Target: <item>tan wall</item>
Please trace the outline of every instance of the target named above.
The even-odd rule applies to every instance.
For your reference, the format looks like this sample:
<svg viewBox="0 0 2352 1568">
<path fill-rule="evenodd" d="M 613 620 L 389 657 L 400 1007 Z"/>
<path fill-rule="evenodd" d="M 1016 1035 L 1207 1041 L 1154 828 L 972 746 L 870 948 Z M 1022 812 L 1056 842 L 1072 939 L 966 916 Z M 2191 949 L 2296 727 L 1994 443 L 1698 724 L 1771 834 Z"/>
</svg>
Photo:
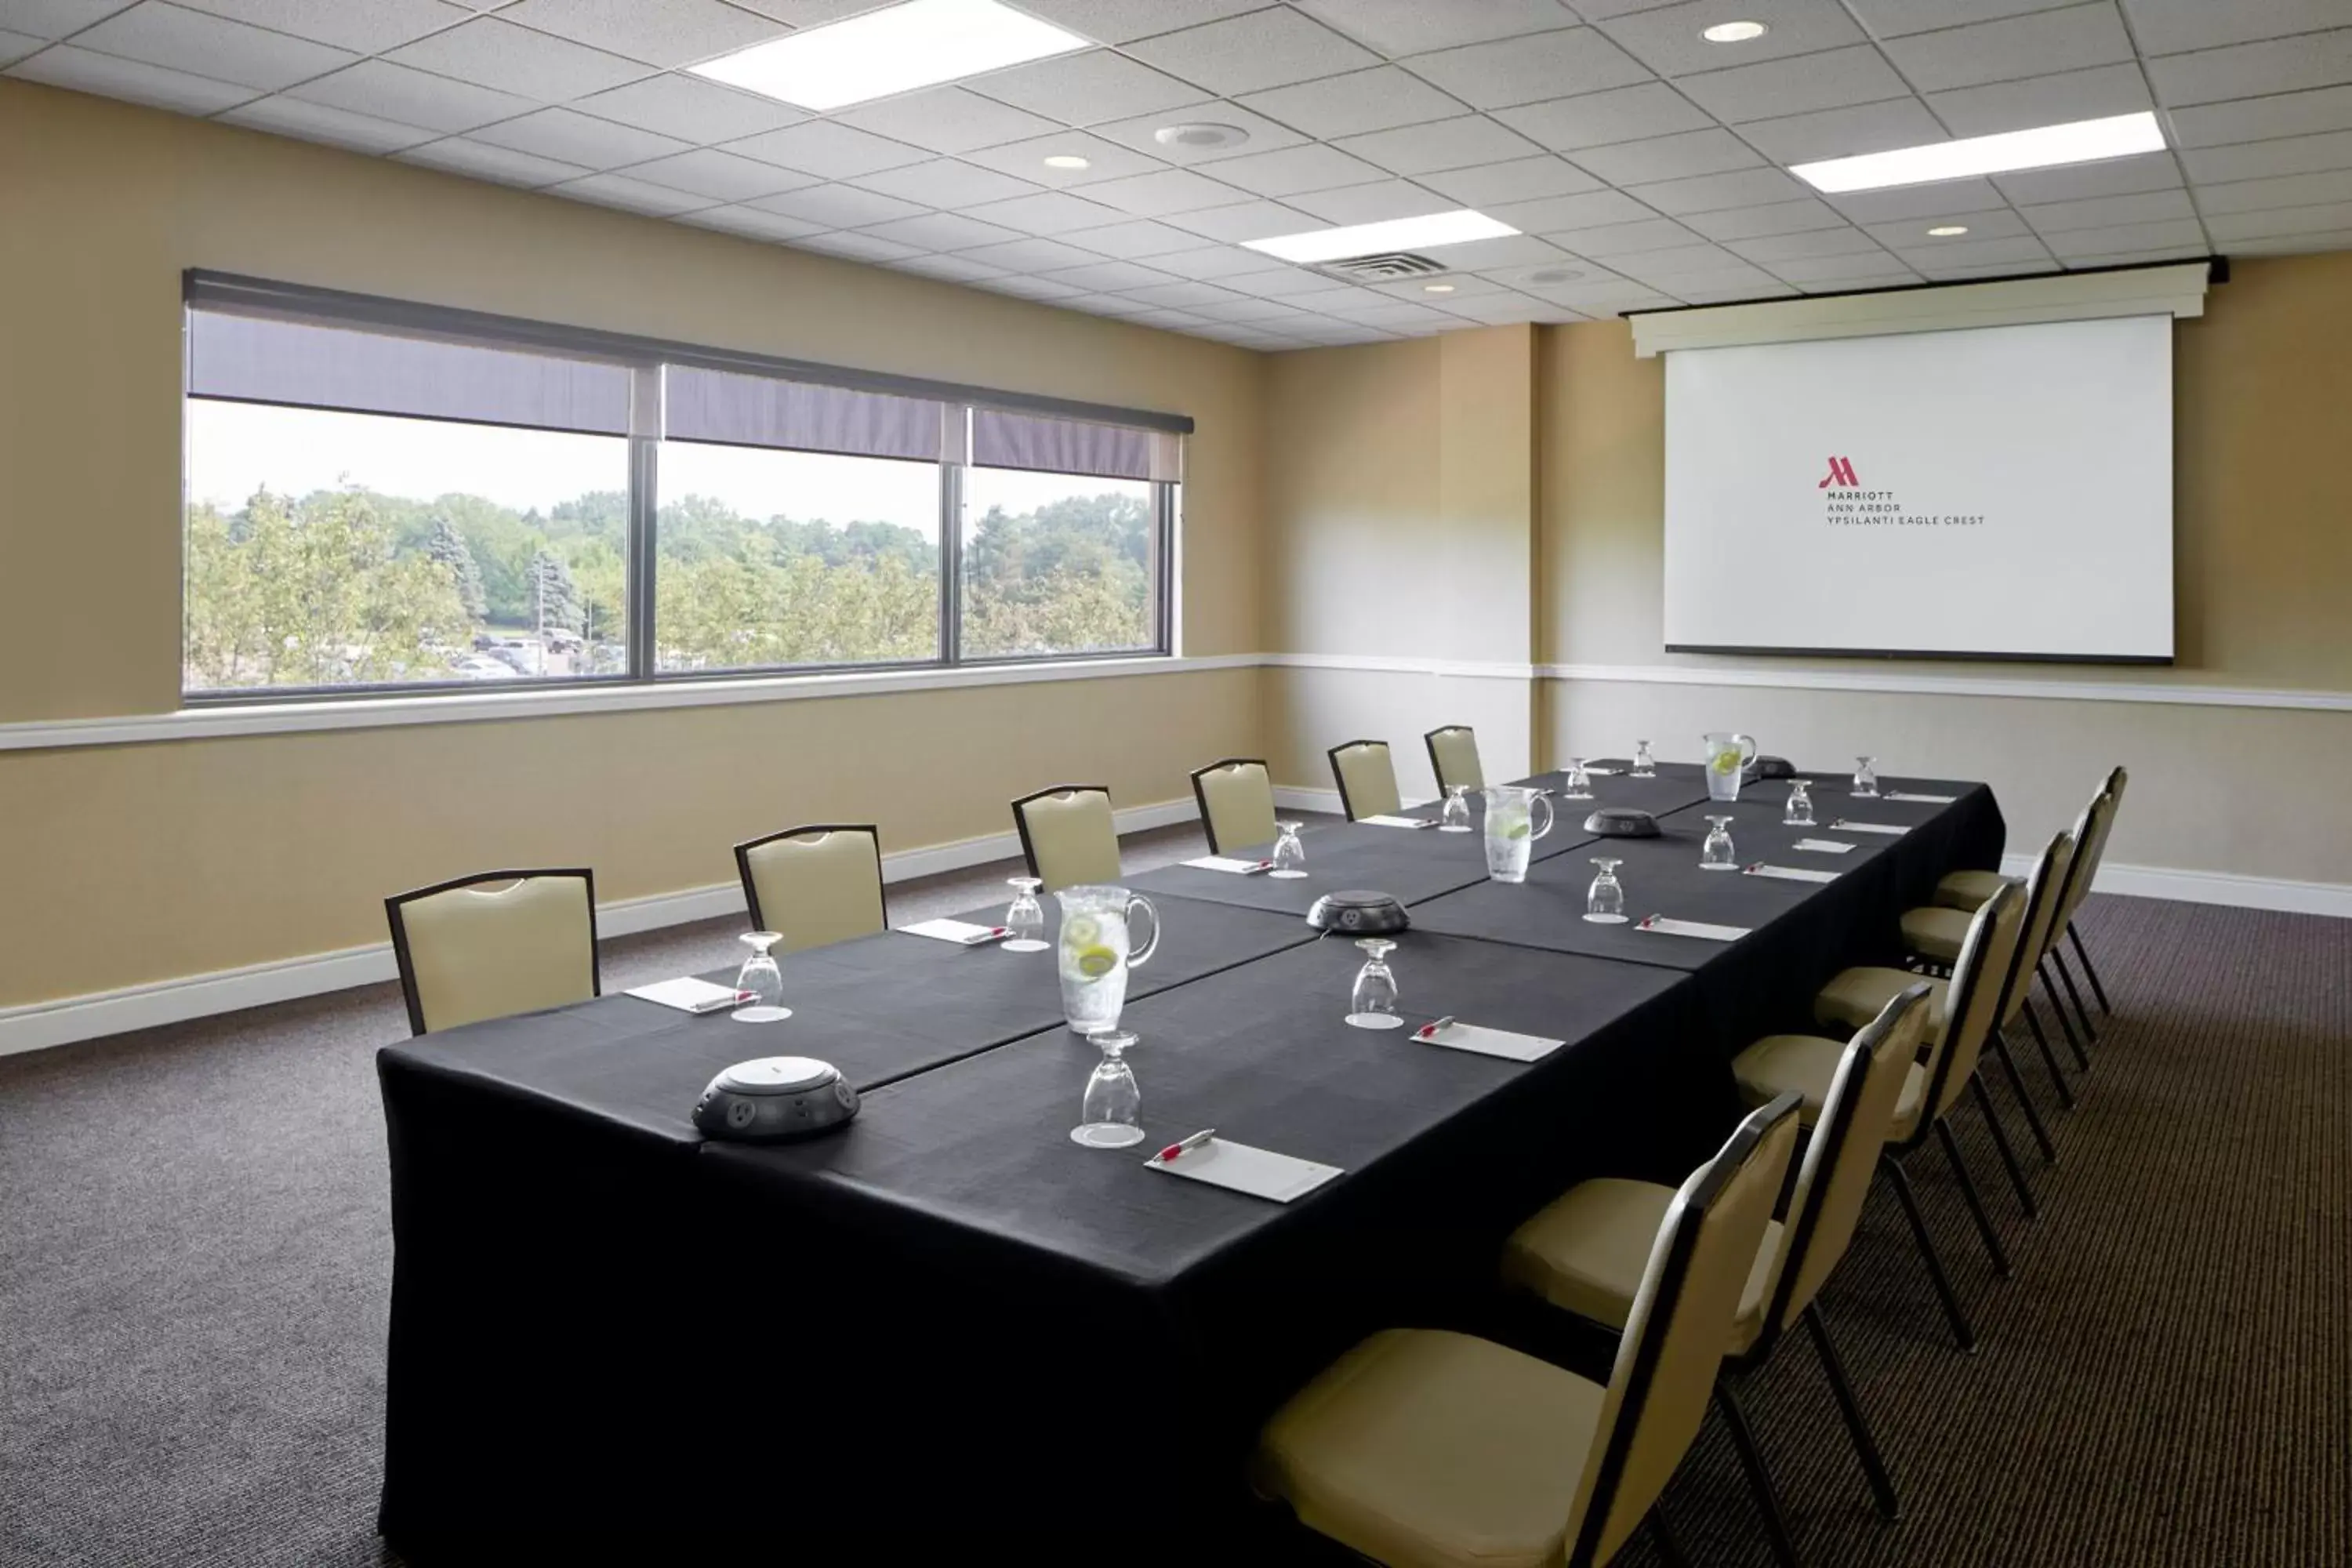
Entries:
<svg viewBox="0 0 2352 1568">
<path fill-rule="evenodd" d="M 687 227 L 26 84 L 0 81 L 0 722 L 164 712 L 178 706 L 180 601 L 180 273 L 199 267 L 668 338 L 1193 416 L 1183 539 L 1185 652 L 1256 652 L 1261 357 L 1244 351 Z M 878 819 L 893 849 L 1005 830 L 1010 795 L 1068 775 L 1104 780 L 1125 804 L 1181 798 L 1189 767 L 1262 744 L 1256 680 L 1245 670 L 761 705 L 0 755 L 0 1006 L 381 940 L 383 893 L 492 862 L 591 861 L 609 898 L 725 881 L 731 837 L 799 819 Z"/>
</svg>

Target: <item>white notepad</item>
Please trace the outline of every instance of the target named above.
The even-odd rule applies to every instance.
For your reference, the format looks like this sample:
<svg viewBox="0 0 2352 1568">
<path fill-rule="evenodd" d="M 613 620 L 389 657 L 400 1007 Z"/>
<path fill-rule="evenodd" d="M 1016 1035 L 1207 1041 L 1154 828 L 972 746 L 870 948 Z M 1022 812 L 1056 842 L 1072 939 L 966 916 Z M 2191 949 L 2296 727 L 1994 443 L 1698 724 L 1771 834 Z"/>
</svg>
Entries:
<svg viewBox="0 0 2352 1568">
<path fill-rule="evenodd" d="M 1850 852 L 1857 847 L 1851 844 L 1809 837 L 1796 841 L 1792 847 L 1796 850 L 1811 852 L 1842 854 Z"/>
<path fill-rule="evenodd" d="M 1834 831 L 1862 832 L 1893 836 L 1897 836 L 1906 833 L 1911 829 L 1906 826 L 1863 822 L 1841 818 L 1830 823 L 1829 827 Z"/>
<path fill-rule="evenodd" d="M 1354 819 L 1360 824 L 1418 829 L 1435 826 L 1432 821 L 1391 815 L 1373 815 Z"/>
<path fill-rule="evenodd" d="M 1214 1139 L 1166 1162 L 1154 1155 L 1147 1163 L 1148 1167 L 1281 1203 L 1292 1201 L 1342 1173 L 1340 1168 L 1223 1140 Z"/>
<path fill-rule="evenodd" d="M 735 987 L 690 977 L 682 977 L 630 988 L 625 994 L 659 1005 L 699 1015 L 736 1006 L 740 997 Z"/>
<path fill-rule="evenodd" d="M 963 945 L 976 945 L 996 940 L 1007 934 L 1005 928 L 976 924 L 946 918 L 940 918 L 895 928 L 903 933 L 946 941 Z"/>
<path fill-rule="evenodd" d="M 1182 861 L 1183 865 L 1192 868 L 1235 874 L 1250 874 L 1270 868 L 1271 860 L 1241 858 L 1212 855 Z"/>
<path fill-rule="evenodd" d="M 1820 883 L 1827 883 L 1835 880 L 1839 873 L 1830 870 L 1784 867 L 1764 863 L 1756 863 L 1741 868 L 1745 875 Z"/>
<path fill-rule="evenodd" d="M 1726 942 L 1735 942 L 1751 933 L 1748 928 L 1676 920 L 1653 915 L 1637 923 L 1634 930 Z"/>
<path fill-rule="evenodd" d="M 1623 773 L 1626 770 L 1617 767 L 1588 764 L 1584 770 L 1589 776 L 1616 776 Z"/>
<path fill-rule="evenodd" d="M 1538 1060 L 1562 1046 L 1565 1041 L 1455 1022 L 1433 1035 L 1416 1029 L 1409 1037 L 1417 1042 L 1524 1062 Z"/>
<path fill-rule="evenodd" d="M 1931 804 L 1956 804 L 1957 796 L 1946 795 L 1897 792 L 1889 792 L 1880 797 L 1890 801 Z"/>
</svg>

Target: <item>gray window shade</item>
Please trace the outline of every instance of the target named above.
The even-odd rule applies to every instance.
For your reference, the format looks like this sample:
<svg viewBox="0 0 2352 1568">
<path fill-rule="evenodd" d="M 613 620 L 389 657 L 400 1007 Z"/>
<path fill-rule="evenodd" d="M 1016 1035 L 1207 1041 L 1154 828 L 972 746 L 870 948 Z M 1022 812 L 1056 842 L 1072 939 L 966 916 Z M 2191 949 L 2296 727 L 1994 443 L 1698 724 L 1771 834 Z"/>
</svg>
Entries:
<svg viewBox="0 0 2352 1568">
<path fill-rule="evenodd" d="M 192 395 L 619 436 L 630 434 L 632 371 L 625 365 L 514 350 L 199 310 L 189 312 L 188 392 Z"/>
<path fill-rule="evenodd" d="M 1182 438 L 1175 433 L 987 408 L 973 409 L 971 461 L 976 465 L 1172 482 L 1181 479 Z"/>
<path fill-rule="evenodd" d="M 862 456 L 940 461 L 948 437 L 948 406 L 940 401 L 671 364 L 665 371 L 665 427 L 667 437 Z"/>
</svg>

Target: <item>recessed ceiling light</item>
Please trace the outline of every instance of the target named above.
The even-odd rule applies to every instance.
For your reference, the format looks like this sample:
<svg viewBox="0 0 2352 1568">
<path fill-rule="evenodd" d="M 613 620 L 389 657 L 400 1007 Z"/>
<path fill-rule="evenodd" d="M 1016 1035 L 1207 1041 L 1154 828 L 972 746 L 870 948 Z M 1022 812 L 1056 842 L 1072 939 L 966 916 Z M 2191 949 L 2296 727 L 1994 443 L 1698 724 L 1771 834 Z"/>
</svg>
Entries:
<svg viewBox="0 0 2352 1568">
<path fill-rule="evenodd" d="M 2164 149 L 2165 140 L 2153 112 L 2142 112 L 1793 165 L 1790 171 L 1824 192 L 1840 193 L 1905 185 L 2116 158 Z"/>
<path fill-rule="evenodd" d="M 1927 229 L 1927 236 L 1934 237 L 1951 237 L 1964 235 L 1969 232 L 1968 226 L 1963 225 L 1941 225 Z"/>
<path fill-rule="evenodd" d="M 1083 170 L 1090 167 L 1090 160 L 1083 156 L 1075 154 L 1054 154 L 1044 157 L 1043 163 L 1047 167 L 1061 170 Z"/>
<path fill-rule="evenodd" d="M 1432 247 L 1517 235 L 1520 231 L 1475 211 L 1464 210 L 1245 241 L 1244 246 L 1294 263 L 1308 264 L 1398 248 Z"/>
<path fill-rule="evenodd" d="M 1702 38 L 1713 43 L 1733 43 L 1749 41 L 1765 35 L 1769 29 L 1764 23 L 1749 20 L 1740 20 L 1723 23 L 1706 27 L 1702 32 Z"/>
<path fill-rule="evenodd" d="M 1191 149 L 1202 149 L 1238 145 L 1248 140 L 1248 133 L 1240 128 L 1218 123 L 1191 122 L 1162 126 L 1154 132 L 1154 140 L 1163 145 Z"/>
<path fill-rule="evenodd" d="M 1455 291 L 1455 287 L 1453 283 L 1428 283 L 1423 286 L 1423 291 L 1433 294 L 1449 294 Z"/>
<path fill-rule="evenodd" d="M 1087 39 L 992 0 L 907 0 L 901 4 L 793 33 L 690 68 L 692 73 L 809 109 L 825 110 L 1089 47 Z"/>
</svg>

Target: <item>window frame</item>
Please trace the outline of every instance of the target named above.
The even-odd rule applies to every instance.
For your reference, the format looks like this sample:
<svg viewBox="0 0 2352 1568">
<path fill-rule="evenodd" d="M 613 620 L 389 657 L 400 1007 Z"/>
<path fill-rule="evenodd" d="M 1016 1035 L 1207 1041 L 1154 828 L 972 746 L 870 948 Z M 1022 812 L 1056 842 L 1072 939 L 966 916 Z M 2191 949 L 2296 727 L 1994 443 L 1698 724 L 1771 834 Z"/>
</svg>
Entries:
<svg viewBox="0 0 2352 1568">
<path fill-rule="evenodd" d="M 1195 422 L 1183 415 L 1115 407 L 678 342 L 192 268 L 183 276 L 183 407 L 203 395 L 190 391 L 185 359 L 190 313 L 205 310 L 264 315 L 326 327 L 369 328 L 463 343 L 618 363 L 631 369 L 639 406 L 659 409 L 662 367 L 678 365 L 942 401 L 963 408 L 995 408 L 1189 436 Z M 659 565 L 660 451 L 665 439 L 657 416 L 650 429 L 635 417 L 627 437 L 626 668 L 624 671 L 499 683 L 499 695 L 635 688 L 781 678 L 1013 667 L 1175 657 L 1180 482 L 1148 479 L 1152 508 L 1150 557 L 1151 641 L 1144 646 L 1082 652 L 966 656 L 962 649 L 962 512 L 969 449 L 938 459 L 940 641 L 932 658 L 868 662 L 749 666 L 716 670 L 661 670 L 655 609 Z M 456 679 L 331 685 L 181 689 L 183 710 L 394 697 L 483 696 L 481 683 Z M 184 665 L 187 630 L 187 421 L 184 416 L 179 537 L 182 554 L 181 639 Z M 205 397 L 205 401 L 268 401 Z"/>
</svg>

